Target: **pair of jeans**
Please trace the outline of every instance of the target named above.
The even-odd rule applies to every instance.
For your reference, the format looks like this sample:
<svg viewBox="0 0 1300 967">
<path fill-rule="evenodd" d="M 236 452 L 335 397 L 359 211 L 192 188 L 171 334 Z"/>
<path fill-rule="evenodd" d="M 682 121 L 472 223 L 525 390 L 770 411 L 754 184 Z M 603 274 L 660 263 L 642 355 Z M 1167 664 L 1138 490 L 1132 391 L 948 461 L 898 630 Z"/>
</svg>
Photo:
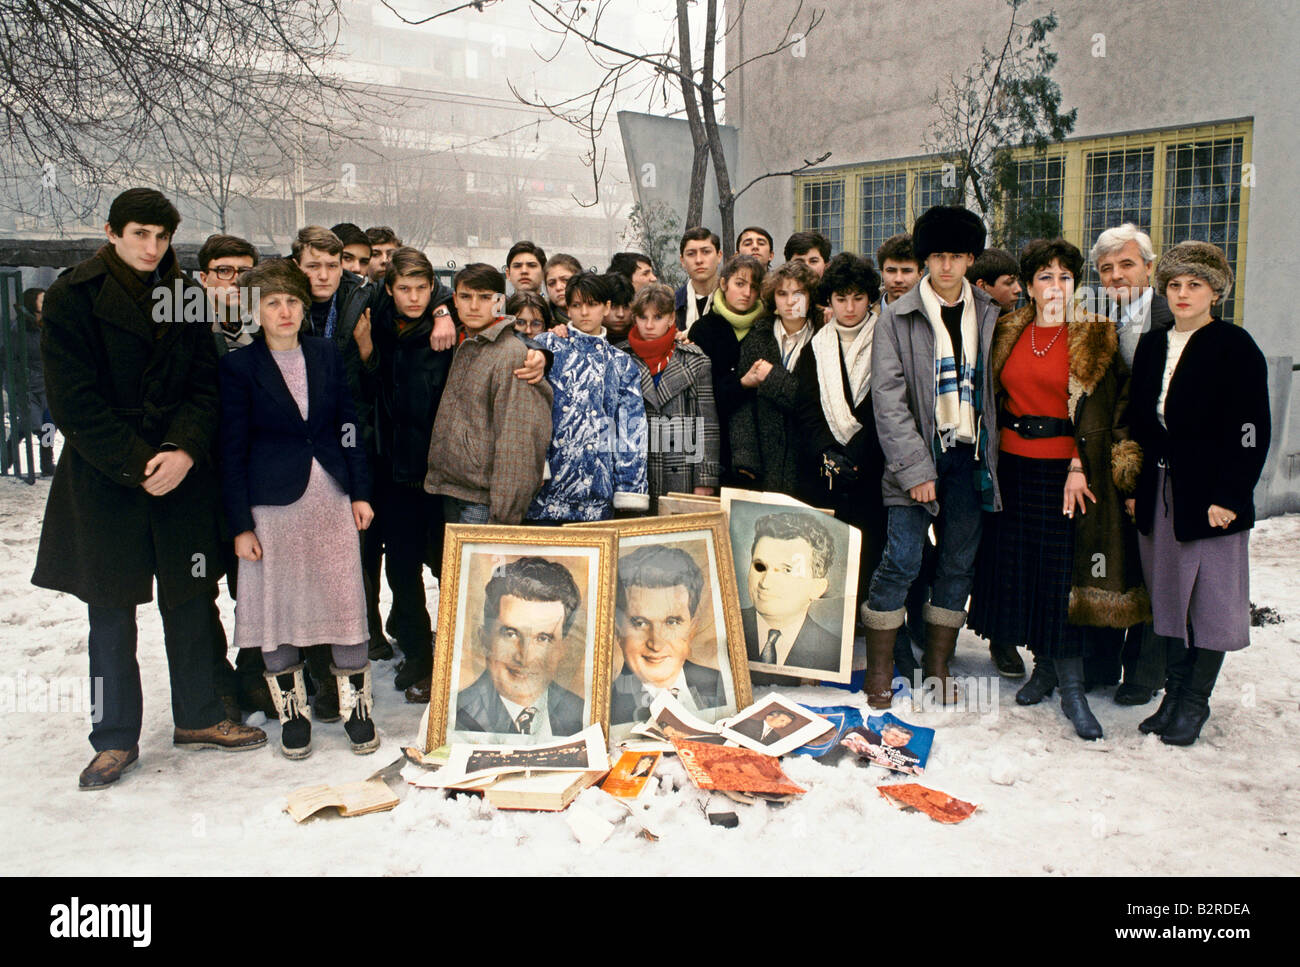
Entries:
<svg viewBox="0 0 1300 967">
<path fill-rule="evenodd" d="M 130 749 L 138 744 L 142 728 L 143 698 L 136 652 L 137 644 L 136 607 L 88 606 L 90 627 L 88 646 L 91 679 L 102 681 L 101 707 L 96 710 L 89 739 L 96 751 Z M 202 592 L 171 609 L 159 598 L 169 672 L 173 723 L 179 729 L 205 729 L 220 722 L 225 717 L 214 687 L 214 603 L 210 594 Z"/>
<path fill-rule="evenodd" d="M 937 541 L 935 572 L 929 600 L 936 607 L 957 611 L 964 610 L 972 588 L 975 556 L 979 544 L 982 522 L 982 504 L 977 480 L 974 447 L 970 445 L 956 445 L 940 453 L 936 461 L 936 491 L 939 513 L 934 521 Z M 926 537 L 932 518 L 924 505 L 913 503 L 906 506 L 889 506 L 885 547 L 881 562 L 872 577 L 868 597 L 868 608 L 880 612 L 897 611 L 905 606 L 910 588 L 920 572 Z"/>
<path fill-rule="evenodd" d="M 477 524 L 488 524 L 490 517 L 490 505 L 473 503 L 449 496 L 443 496 L 443 503 L 444 517 L 448 523 Z"/>
</svg>

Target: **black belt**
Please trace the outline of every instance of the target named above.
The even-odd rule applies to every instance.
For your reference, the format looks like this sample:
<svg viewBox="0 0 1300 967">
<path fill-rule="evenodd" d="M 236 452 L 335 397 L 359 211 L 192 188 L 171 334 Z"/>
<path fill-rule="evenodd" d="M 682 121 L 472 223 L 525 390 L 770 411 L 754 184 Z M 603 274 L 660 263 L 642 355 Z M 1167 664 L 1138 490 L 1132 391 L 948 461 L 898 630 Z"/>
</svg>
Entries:
<svg viewBox="0 0 1300 967">
<path fill-rule="evenodd" d="M 1000 409 L 998 419 L 999 428 L 1013 430 L 1022 437 L 1029 439 L 1065 437 L 1073 437 L 1076 430 L 1071 420 L 1067 418 L 1028 415 L 1015 416 L 1005 409 Z"/>
</svg>

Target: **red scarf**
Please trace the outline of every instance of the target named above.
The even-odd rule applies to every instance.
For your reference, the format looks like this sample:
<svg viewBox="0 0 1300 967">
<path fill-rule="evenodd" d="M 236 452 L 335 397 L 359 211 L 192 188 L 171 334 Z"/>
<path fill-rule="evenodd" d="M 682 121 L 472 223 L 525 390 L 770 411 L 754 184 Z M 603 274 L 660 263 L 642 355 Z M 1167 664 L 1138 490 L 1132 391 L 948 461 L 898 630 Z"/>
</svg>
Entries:
<svg viewBox="0 0 1300 967">
<path fill-rule="evenodd" d="M 649 368 L 652 375 L 658 375 L 666 366 L 675 348 L 677 333 L 675 326 L 669 328 L 665 334 L 657 339 L 649 340 L 642 338 L 634 325 L 628 332 L 627 337 L 630 345 L 634 352 Z"/>
</svg>

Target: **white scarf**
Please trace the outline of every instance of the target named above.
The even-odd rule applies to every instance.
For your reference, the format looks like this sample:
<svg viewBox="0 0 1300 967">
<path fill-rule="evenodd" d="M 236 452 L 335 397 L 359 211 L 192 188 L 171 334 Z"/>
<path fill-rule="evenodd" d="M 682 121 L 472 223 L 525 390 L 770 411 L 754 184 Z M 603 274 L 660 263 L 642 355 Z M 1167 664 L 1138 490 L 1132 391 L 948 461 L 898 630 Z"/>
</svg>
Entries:
<svg viewBox="0 0 1300 967">
<path fill-rule="evenodd" d="M 846 445 L 862 429 L 846 400 L 841 363 L 841 346 L 838 330 L 842 329 L 837 322 L 825 326 L 812 337 L 811 344 L 817 370 L 820 400 L 829 429 L 839 444 Z M 860 405 L 870 388 L 871 366 L 871 352 L 877 316 L 873 311 L 861 324 L 853 341 L 843 355 L 844 367 L 848 372 L 852 389 L 853 407 Z"/>
<path fill-rule="evenodd" d="M 777 345 L 778 353 L 782 358 L 782 363 L 787 372 L 793 374 L 796 365 L 804 348 L 811 340 L 813 327 L 810 321 L 806 320 L 803 328 L 793 335 L 793 346 L 789 351 L 788 358 L 782 347 L 789 338 L 779 317 L 773 324 L 774 337 Z"/>
<path fill-rule="evenodd" d="M 963 278 L 960 300 L 963 304 L 961 322 L 962 344 L 962 360 L 954 359 L 954 348 L 941 314 L 942 304 L 927 275 L 920 281 L 919 292 L 925 312 L 934 330 L 935 352 L 935 424 L 941 448 L 946 451 L 954 441 L 975 444 L 980 417 L 974 410 L 974 364 L 979 348 L 974 299 L 969 282 Z"/>
</svg>

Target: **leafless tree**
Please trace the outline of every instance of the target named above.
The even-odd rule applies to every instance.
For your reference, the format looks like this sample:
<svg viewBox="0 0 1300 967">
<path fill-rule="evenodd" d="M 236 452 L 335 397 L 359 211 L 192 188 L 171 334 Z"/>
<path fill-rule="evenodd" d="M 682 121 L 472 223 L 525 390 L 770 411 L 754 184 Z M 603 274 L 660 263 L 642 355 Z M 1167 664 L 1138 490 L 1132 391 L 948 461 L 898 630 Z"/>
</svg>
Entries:
<svg viewBox="0 0 1300 967">
<path fill-rule="evenodd" d="M 50 206 L 42 216 L 79 218 L 98 205 L 98 187 L 147 170 L 171 169 L 197 162 L 184 180 L 220 223 L 231 199 L 243 190 L 242 171 L 253 180 L 272 138 L 255 138 L 246 122 L 253 118 L 270 136 L 290 113 L 307 129 L 324 138 L 338 116 L 320 112 L 319 104 L 347 105 L 355 95 L 326 65 L 339 40 L 342 0 L 115 0 L 111 2 L 0 0 L 0 129 L 6 137 L 9 206 L 21 208 L 35 200 Z M 24 190 L 12 181 L 42 177 L 41 191 Z"/>
<path fill-rule="evenodd" d="M 730 22 L 719 21 L 718 0 L 706 0 L 699 67 L 695 67 L 695 41 L 692 37 L 689 12 L 692 0 L 675 0 L 669 33 L 659 49 L 633 49 L 601 36 L 602 21 L 615 16 L 610 0 L 527 0 L 535 22 L 556 40 L 553 49 L 535 52 L 548 63 L 567 55 L 571 47 L 579 47 L 601 72 L 597 84 L 577 94 L 553 100 L 509 86 L 519 102 L 544 109 L 575 127 L 587 145 L 584 161 L 592 172 L 592 197 L 574 200 L 585 208 L 599 205 L 607 157 L 600 141 L 611 115 L 625 96 L 643 97 L 662 110 L 685 113 L 692 139 L 692 163 L 686 222 L 689 226 L 702 222 L 705 185 L 710 162 L 715 174 L 726 254 L 730 254 L 734 237 L 734 206 L 743 191 L 765 178 L 792 174 L 825 160 L 829 152 L 790 171 L 763 174 L 735 192 L 719 134 L 718 103 L 725 99 L 726 79 L 750 63 L 788 50 L 814 30 L 822 20 L 824 12 L 810 8 L 801 29 L 798 24 L 804 17 L 804 0 L 799 1 L 780 39 L 774 46 L 722 70 L 717 60 L 718 44 L 738 27 L 748 0 L 739 0 Z M 464 4 L 424 19 L 443 16 L 476 4 Z"/>
<path fill-rule="evenodd" d="M 1049 36 L 1059 23 L 1054 12 L 1026 20 L 1020 13 L 1027 0 L 1007 0 L 1010 13 L 1005 34 L 995 48 L 983 47 L 978 61 L 931 97 L 938 115 L 923 140 L 925 147 L 956 164 L 958 175 L 953 201 L 964 198 L 968 186 L 982 214 L 991 218 L 1007 190 L 1014 191 L 1014 169 L 1008 167 L 1010 147 L 1045 148 L 1049 143 L 1062 141 L 1073 129 L 1078 110 L 1061 111 L 1061 89 L 1050 76 L 1058 58 L 1049 45 Z"/>
</svg>

